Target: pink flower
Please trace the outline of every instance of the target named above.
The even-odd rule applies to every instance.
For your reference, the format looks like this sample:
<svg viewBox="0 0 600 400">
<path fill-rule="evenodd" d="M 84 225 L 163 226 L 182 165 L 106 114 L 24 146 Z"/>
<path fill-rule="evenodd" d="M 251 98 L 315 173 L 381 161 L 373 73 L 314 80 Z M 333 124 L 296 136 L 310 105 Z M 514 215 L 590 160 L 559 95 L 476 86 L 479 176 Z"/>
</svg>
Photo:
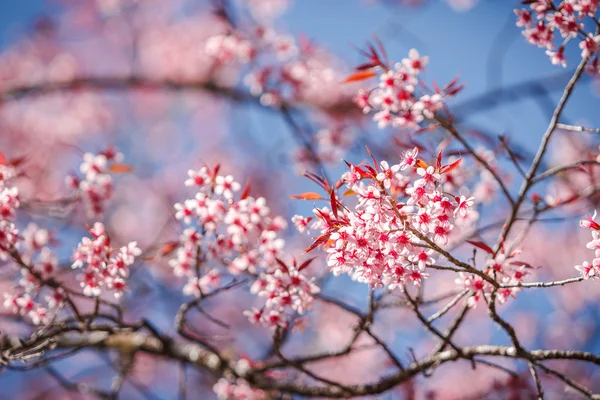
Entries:
<svg viewBox="0 0 600 400">
<path fill-rule="evenodd" d="M 580 226 L 584 228 L 587 228 L 596 230 L 600 230 L 600 226 L 599 224 L 595 222 L 596 214 L 597 216 L 597 212 L 595 209 L 593 215 L 587 215 L 585 220 L 581 220 L 580 222 Z"/>
<path fill-rule="evenodd" d="M 588 34 L 586 38 L 579 43 L 579 48 L 582 49 L 581 55 L 582 59 L 588 57 L 597 52 L 598 52 L 599 48 L 600 39 L 600 35 L 593 36 L 592 34 Z"/>
<path fill-rule="evenodd" d="M 80 165 L 80 170 L 85 176 L 88 181 L 93 181 L 98 175 L 107 173 L 107 160 L 106 156 L 102 154 L 96 155 L 89 153 L 85 153 L 83 157 L 84 162 Z"/>
<path fill-rule="evenodd" d="M 407 69 L 407 70 L 414 74 L 417 74 L 422 71 L 425 71 L 425 67 L 429 61 L 429 57 L 425 56 L 421 56 L 417 50 L 413 48 L 409 50 L 409 58 L 402 59 L 402 63 Z"/>
<path fill-rule="evenodd" d="M 377 174 L 376 179 L 383 184 L 386 189 L 389 189 L 396 173 L 401 169 L 399 164 L 394 165 L 390 167 L 386 161 L 381 161 L 381 167 L 380 172 Z"/>
<path fill-rule="evenodd" d="M 409 167 L 416 165 L 418 153 L 418 151 L 417 146 L 410 151 L 405 151 L 402 157 L 402 160 L 400 166 L 400 170 L 404 170 Z"/>
<path fill-rule="evenodd" d="M 185 182 L 185 186 L 198 186 L 199 188 L 203 188 L 211 184 L 211 182 L 207 167 L 204 167 L 197 171 L 192 170 L 188 170 L 188 178 Z"/>
<path fill-rule="evenodd" d="M 582 277 L 587 280 L 588 279 L 592 278 L 599 279 L 597 267 L 590 263 L 586 261 L 585 261 L 580 265 L 576 265 L 574 268 L 580 272 Z"/>
<path fill-rule="evenodd" d="M 240 191 L 241 185 L 233 180 L 233 176 L 229 175 L 224 177 L 222 176 L 217 176 L 215 179 L 215 183 L 214 192 L 218 195 L 222 195 L 227 199 L 233 199 L 233 192 Z"/>
</svg>

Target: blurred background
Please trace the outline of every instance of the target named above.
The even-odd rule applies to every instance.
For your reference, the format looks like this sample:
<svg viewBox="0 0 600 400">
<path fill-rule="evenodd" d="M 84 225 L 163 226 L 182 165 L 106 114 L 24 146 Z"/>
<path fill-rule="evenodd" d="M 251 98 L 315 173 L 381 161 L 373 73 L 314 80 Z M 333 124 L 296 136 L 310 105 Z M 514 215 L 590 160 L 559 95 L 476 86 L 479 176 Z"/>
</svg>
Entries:
<svg viewBox="0 0 600 400">
<path fill-rule="evenodd" d="M 368 83 L 348 84 L 341 83 L 364 58 L 359 51 L 376 37 L 382 42 L 390 60 L 401 61 L 412 47 L 431 58 L 423 80 L 444 85 L 456 78 L 466 87 L 448 103 L 451 114 L 473 142 L 495 152 L 512 191 L 520 187 L 521 177 L 500 148 L 498 136 L 503 134 L 528 166 L 556 104 L 580 57 L 577 46 L 567 48 L 567 68 L 552 65 L 542 50 L 528 44 L 515 24 L 516 1 L 435 0 L 239 0 L 227 6 L 242 31 L 265 25 L 298 43 L 304 62 L 321 72 L 301 89 L 293 88 L 278 94 L 293 108 L 292 121 L 270 103 L 270 97 L 254 95 L 247 82 L 248 65 L 218 64 L 205 53 L 207 38 L 228 31 L 222 17 L 215 14 L 215 1 L 200 0 L 31 0 L 0 2 L 0 151 L 7 159 L 26 156 L 26 177 L 19 186 L 25 198 L 32 199 L 22 223 L 34 222 L 52 228 L 60 243 L 60 255 L 67 261 L 92 219 L 82 211 L 58 205 L 68 192 L 63 178 L 78 169 L 82 154 L 116 146 L 134 171 L 116 178 L 116 193 L 103 218 L 118 244 L 137 239 L 143 249 L 176 239 L 181 227 L 173 218 L 172 204 L 189 196 L 183 184 L 187 169 L 219 164 L 240 182 L 250 181 L 254 195 L 266 197 L 273 212 L 289 220 L 294 214 L 309 215 L 314 203 L 288 199 L 292 195 L 316 189 L 300 172 L 307 169 L 337 179 L 345 169 L 342 158 L 356 163 L 368 159 L 363 146 L 368 145 L 378 158 L 396 162 L 403 150 L 415 143 L 435 149 L 441 136 L 429 133 L 414 135 L 391 128 L 381 130 L 350 103 L 353 95 Z M 598 288 L 592 281 L 580 285 L 523 293 L 504 310 L 528 347 L 565 347 L 600 352 Z M 577 275 L 573 267 L 589 257 L 586 232 L 578 230 L 578 219 L 595 208 L 595 198 L 550 214 L 547 223 L 540 223 L 523 247 L 524 258 L 535 267 L 535 279 L 562 279 Z M 440 368 L 432 378 L 422 377 L 381 398 L 482 398 L 495 386 L 497 398 L 507 398 L 515 389 L 501 371 L 458 363 Z M 172 318 L 185 296 L 165 260 L 139 265 L 130 280 L 131 292 L 123 300 L 131 319 L 144 315 L 172 334 Z M 225 338 L 218 345 L 254 359 L 262 356 L 271 338 L 265 331 L 248 325 L 240 311 L 251 296 L 235 291 L 210 304 L 212 312 L 243 328 L 226 334 L 199 318 L 197 322 L 205 334 Z M 142 359 L 122 391 L 122 399 L 176 399 L 179 365 Z M 290 354 L 315 351 L 344 341 L 356 321 L 321 304 L 310 318 L 310 328 L 289 343 Z M 402 359 L 411 360 L 409 349 L 422 356 L 431 344 L 405 309 L 385 310 L 374 326 Z M 0 370 L 0 399 L 87 398 L 83 394 L 66 392 L 42 370 L 21 373 Z M 333 377 L 355 383 L 375 379 L 389 369 L 378 352 L 368 352 L 318 366 Z M 56 364 L 69 378 L 99 386 L 110 384 L 113 356 L 82 352 Z M 569 103 L 561 123 L 600 127 L 599 84 L 586 74 Z M 598 140 L 591 135 L 559 132 L 544 166 L 548 167 L 598 155 Z M 507 338 L 488 319 L 482 306 L 456 338 L 467 343 L 508 343 Z M 326 280 L 324 294 L 364 309 L 367 288 L 343 276 Z M 589 186 L 591 173 L 573 172 L 557 183 L 535 187 L 539 196 L 557 198 Z M 212 398 L 212 378 L 189 370 L 190 398 Z M 506 205 L 500 197 L 480 206 L 480 227 L 506 216 Z M 297 235 L 290 223 L 287 242 L 291 252 L 300 255 L 311 239 Z M 600 371 L 569 366 L 591 388 L 600 389 Z M 454 287 L 453 277 L 443 275 L 429 283 L 432 293 L 443 294 Z M 0 322 L 3 331 L 27 329 L 5 317 Z M 310 268 L 316 276 L 325 272 L 323 257 Z M 467 259 L 473 249 L 463 245 L 456 250 Z M 509 363 L 505 366 L 527 373 L 527 365 Z M 492 230 L 482 236 L 493 244 L 498 231 Z M 283 63 L 269 59 L 263 62 L 279 69 Z M 7 275 L 0 291 L 12 285 Z M 140 85 L 135 76 L 151 83 Z"/>
</svg>

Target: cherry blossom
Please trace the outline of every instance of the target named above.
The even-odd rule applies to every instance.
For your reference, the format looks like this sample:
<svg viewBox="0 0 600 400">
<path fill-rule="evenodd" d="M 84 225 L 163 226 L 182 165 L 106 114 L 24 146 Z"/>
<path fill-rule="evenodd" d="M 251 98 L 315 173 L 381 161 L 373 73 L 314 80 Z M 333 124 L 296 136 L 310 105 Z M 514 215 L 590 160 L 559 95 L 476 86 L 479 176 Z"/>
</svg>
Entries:
<svg viewBox="0 0 600 400">
<path fill-rule="evenodd" d="M 586 16 L 593 16 L 596 11 L 598 4 L 593 0 L 565 0 L 556 5 L 551 2 L 543 0 L 530 2 L 531 11 L 524 9 L 514 9 L 517 19 L 516 25 L 523 28 L 523 34 L 529 43 L 541 48 L 545 48 L 550 60 L 553 65 L 566 66 L 565 47 L 571 40 L 583 36 L 584 40 L 579 40 L 578 46 L 581 50 L 581 57 L 585 59 L 597 53 L 599 49 L 598 44 L 600 36 L 585 31 L 587 26 L 579 21 Z M 558 36 L 563 40 L 558 47 L 554 41 Z"/>
<path fill-rule="evenodd" d="M 311 279 L 306 278 L 295 264 L 288 266 L 281 261 L 285 242 L 278 234 L 287 226 L 282 217 L 272 216 L 265 198 L 253 198 L 245 193 L 243 198 L 234 199 L 235 193 L 240 190 L 240 186 L 231 175 L 217 175 L 218 167 L 211 171 L 204 168 L 197 172 L 190 170 L 186 184 L 198 191 L 193 197 L 175 205 L 176 215 L 187 227 L 181 236 L 175 257 L 169 262 L 176 276 L 186 278 L 187 282 L 183 289 L 184 294 L 200 298 L 219 287 L 220 282 L 227 278 L 242 275 L 250 276 L 255 280 L 251 287 L 251 292 L 266 299 L 263 308 L 244 312 L 252 322 L 271 327 L 284 326 L 296 315 L 302 314 L 309 308 L 318 289 Z M 206 271 L 204 263 L 219 262 L 225 266 Z M 311 219 L 296 220 L 305 230 Z"/>
<path fill-rule="evenodd" d="M 586 244 L 586 248 L 594 250 L 595 258 L 593 258 L 592 262 L 585 261 L 581 264 L 575 266 L 575 269 L 579 271 L 584 279 L 596 278 L 596 279 L 600 277 L 600 225 L 595 220 L 597 213 L 595 209 L 593 215 L 587 215 L 586 219 L 580 221 L 580 226 L 590 230 L 593 239 Z"/>
<path fill-rule="evenodd" d="M 119 249 L 111 247 L 110 239 L 102 223 L 96 222 L 89 231 L 92 238 L 84 237 L 73 254 L 73 261 L 72 268 L 84 270 L 79 277 L 84 295 L 97 298 L 104 290 L 112 291 L 115 297 L 119 298 L 127 288 L 123 278 L 129 276 L 129 267 L 135 263 L 137 257 L 141 255 L 141 250 L 137 246 L 137 242 L 131 242 Z"/>
<path fill-rule="evenodd" d="M 89 217 L 99 217 L 104 211 L 107 203 L 113 195 L 114 191 L 113 179 L 111 175 L 111 167 L 120 163 L 124 156 L 114 148 L 110 147 L 98 154 L 85 153 L 83 157 L 83 162 L 80 167 L 80 171 L 84 174 L 82 180 L 73 175 L 66 176 L 65 183 L 72 189 L 76 189 L 78 194 L 82 197 Z"/>
<path fill-rule="evenodd" d="M 436 113 L 443 109 L 446 100 L 458 92 L 460 88 L 455 86 L 455 82 L 440 91 L 436 86 L 435 92 L 422 91 L 417 89 L 417 83 L 429 60 L 427 56 L 421 56 L 416 49 L 411 49 L 408 57 L 391 67 L 380 61 L 376 68 L 380 71 L 379 86 L 366 93 L 362 88 L 354 99 L 355 104 L 366 114 L 374 110 L 373 119 L 380 129 L 390 126 L 413 129 L 418 129 L 425 119 L 434 119 Z"/>
</svg>

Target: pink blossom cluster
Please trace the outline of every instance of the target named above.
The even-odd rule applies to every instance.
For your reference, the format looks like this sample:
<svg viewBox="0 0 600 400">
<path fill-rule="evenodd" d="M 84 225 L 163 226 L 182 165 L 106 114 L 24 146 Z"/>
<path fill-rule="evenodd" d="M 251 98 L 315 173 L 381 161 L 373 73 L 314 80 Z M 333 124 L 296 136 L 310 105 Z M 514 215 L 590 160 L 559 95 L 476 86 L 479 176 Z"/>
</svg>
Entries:
<svg viewBox="0 0 600 400">
<path fill-rule="evenodd" d="M 528 42 L 538 47 L 546 49 L 546 53 L 554 65 L 566 66 L 565 47 L 571 40 L 577 38 L 582 58 L 586 58 L 599 51 L 600 35 L 585 32 L 586 26 L 583 22 L 584 18 L 589 17 L 594 21 L 599 2 L 598 0 L 564 0 L 556 7 L 552 1 L 544 0 L 530 1 L 530 9 L 515 9 L 517 20 L 516 26 L 524 28 L 523 34 Z M 558 48 L 555 42 L 557 31 L 560 38 Z"/>
<path fill-rule="evenodd" d="M 297 314 L 302 315 L 304 311 L 310 308 L 315 295 L 321 291 L 312 279 L 308 279 L 301 273 L 303 266 L 297 266 L 295 262 L 291 267 L 278 260 L 279 268 L 275 269 L 269 269 L 256 279 L 251 288 L 251 292 L 266 299 L 265 305 L 261 309 L 255 308 L 244 312 L 252 322 L 270 327 L 286 327 L 289 319 L 285 316 L 291 317 Z"/>
<path fill-rule="evenodd" d="M 84 237 L 73 254 L 72 269 L 84 269 L 79 278 L 85 295 L 99 297 L 103 291 L 111 290 L 116 298 L 120 298 L 127 287 L 125 280 L 129 275 L 129 268 L 135 261 L 136 257 L 142 254 L 135 241 L 129 243 L 119 249 L 112 248 L 110 239 L 102 223 L 96 222 L 89 231 L 91 238 Z"/>
<path fill-rule="evenodd" d="M 339 83 L 344 79 L 340 72 L 341 68 L 328 52 L 305 40 L 296 41 L 293 37 L 278 33 L 268 25 L 257 25 L 249 32 L 237 30 L 224 34 L 216 35 L 208 39 L 205 44 L 205 50 L 219 65 L 230 65 L 234 64 L 247 66 L 248 70 L 243 79 L 253 95 L 259 97 L 262 104 L 266 106 L 278 106 L 285 102 L 306 102 L 325 107 L 331 106 L 346 98 L 342 87 Z"/>
<path fill-rule="evenodd" d="M 83 162 L 80 166 L 80 171 L 83 175 L 82 179 L 72 175 L 67 176 L 66 181 L 67 186 L 78 191 L 85 204 L 87 211 L 89 217 L 99 217 L 104 211 L 107 203 L 111 198 L 114 192 L 113 179 L 110 173 L 112 168 L 123 160 L 123 155 L 113 148 L 110 148 L 98 154 L 86 153 L 83 156 Z"/>
<path fill-rule="evenodd" d="M 597 213 L 595 210 L 593 215 L 588 215 L 586 219 L 580 221 L 580 226 L 591 230 L 592 240 L 585 245 L 589 249 L 594 250 L 595 254 L 595 258 L 591 262 L 585 261 L 580 265 L 576 265 L 575 267 L 581 274 L 584 279 L 588 279 L 592 278 L 596 279 L 600 279 L 600 225 L 595 220 Z"/>
<path fill-rule="evenodd" d="M 215 69 L 214 59 L 204 49 L 202 45 L 208 38 L 223 30 L 223 24 L 213 18 L 202 16 L 194 16 L 183 19 L 164 21 L 157 21 L 141 26 L 137 52 L 139 53 L 140 62 L 143 75 L 151 79 L 181 82 L 206 82 L 213 79 L 222 85 L 231 80 L 230 76 L 235 70 L 222 67 Z"/>
<path fill-rule="evenodd" d="M 43 280 L 53 278 L 58 268 L 58 260 L 53 251 L 48 247 L 52 241 L 50 233 L 45 229 L 39 228 L 35 223 L 30 223 L 22 233 L 18 246 L 20 259 L 29 268 L 21 267 L 21 278 L 17 286 L 8 292 L 4 293 L 4 305 L 11 313 L 29 316 L 33 324 L 47 323 L 52 313 L 58 312 L 65 299 L 64 291 L 60 289 L 49 289 L 44 296 L 41 291 Z"/>
<path fill-rule="evenodd" d="M 437 88 L 431 92 L 423 92 L 419 90 L 420 85 L 419 76 L 425 70 L 429 60 L 428 56 L 421 56 L 416 49 L 410 49 L 409 56 L 390 68 L 381 61 L 377 61 L 376 67 L 382 71 L 379 75 L 379 83 L 378 87 L 369 91 L 360 90 L 353 100 L 365 114 L 375 110 L 373 120 L 377 122 L 380 129 L 390 126 L 417 129 L 422 121 L 426 119 L 433 119 L 435 113 L 442 109 L 447 98 L 453 95 L 460 89 L 454 86 L 455 82 L 442 89 Z"/>
<path fill-rule="evenodd" d="M 249 197 L 246 189 L 236 201 L 234 194 L 242 188 L 231 176 L 218 175 L 219 167 L 212 170 L 204 167 L 199 170 L 190 170 L 185 185 L 197 190 L 195 196 L 175 205 L 176 215 L 187 226 L 180 238 L 176 256 L 169 262 L 176 276 L 185 276 L 188 281 L 184 289 L 185 294 L 200 297 L 219 284 L 223 269 L 215 268 L 207 270 L 205 264 L 211 260 L 225 266 L 228 273 L 233 276 L 246 275 L 257 279 L 251 290 L 261 297 L 267 297 L 267 304 L 260 310 L 255 309 L 249 313 L 251 321 L 271 326 L 284 324 L 284 312 L 301 313 L 308 307 L 317 288 L 293 267 L 286 267 L 280 260 L 283 255 L 284 240 L 279 237 L 279 232 L 286 228 L 285 220 L 277 216 L 272 216 L 264 198 Z"/>
<path fill-rule="evenodd" d="M 409 284 L 420 285 L 422 280 L 430 276 L 425 271 L 428 266 L 436 263 L 434 245 L 439 247 L 447 244 L 457 224 L 472 217 L 474 201 L 472 197 L 448 195 L 442 188 L 442 177 L 445 171 L 450 171 L 458 164 L 442 166 L 440 162 L 435 166 L 429 166 L 417 158 L 419 152 L 416 148 L 405 153 L 400 163 L 390 166 L 385 160 L 373 167 L 348 164 L 350 168 L 341 179 L 357 198 L 357 203 L 352 209 L 344 205 L 338 200 L 332 200 L 332 210 L 327 207 L 314 209 L 315 220 L 309 227 L 321 232 L 315 244 L 323 244 L 327 253 L 327 262 L 334 276 L 347 273 L 355 280 L 377 287 L 385 286 L 391 289 Z M 307 228 L 308 220 L 296 216 L 294 221 L 301 232 Z"/>
<path fill-rule="evenodd" d="M 506 303 L 510 298 L 514 298 L 519 291 L 518 286 L 529 273 L 527 269 L 531 268 L 527 263 L 513 259 L 521 252 L 515 251 L 507 255 L 501 252 L 494 256 L 492 252 L 490 257 L 486 262 L 485 272 L 489 277 L 505 286 L 496 290 L 496 300 L 502 304 Z M 471 307 L 475 307 L 479 301 L 485 298 L 487 301 L 491 301 L 492 294 L 494 287 L 481 276 L 460 272 L 459 277 L 455 279 L 455 283 L 462 288 L 469 290 L 469 295 L 467 299 L 467 304 Z"/>
<path fill-rule="evenodd" d="M 55 255 L 47 246 L 50 241 L 50 236 L 46 230 L 40 229 L 35 224 L 31 224 L 20 234 L 14 222 L 17 216 L 16 212 L 20 204 L 18 187 L 12 185 L 12 181 L 17 175 L 15 168 L 8 165 L 0 165 L 0 259 L 4 261 L 13 258 L 18 246 L 21 251 L 18 260 L 22 264 L 21 275 L 18 286 L 9 291 L 4 293 L 4 306 L 14 313 L 28 316 L 34 324 L 44 323 L 48 321 L 48 308 L 56 308 L 62 301 L 63 296 L 60 290 L 54 291 L 46 297 L 47 307 L 39 302 L 40 279 L 45 279 L 51 276 L 56 271 L 58 262 Z"/>
<path fill-rule="evenodd" d="M 249 400 L 265 400 L 270 397 L 262 390 L 252 388 L 244 378 L 220 378 L 217 383 L 212 387 L 219 400 L 236 400 L 240 399 Z"/>
<path fill-rule="evenodd" d="M 17 241 L 18 237 L 18 231 L 14 223 L 16 216 L 16 211 L 20 204 L 19 197 L 19 192 L 17 187 L 11 185 L 11 182 L 16 175 L 16 171 L 13 167 L 6 165 L 0 165 L 0 260 L 5 260 L 9 258 L 9 253 L 13 248 Z"/>
</svg>

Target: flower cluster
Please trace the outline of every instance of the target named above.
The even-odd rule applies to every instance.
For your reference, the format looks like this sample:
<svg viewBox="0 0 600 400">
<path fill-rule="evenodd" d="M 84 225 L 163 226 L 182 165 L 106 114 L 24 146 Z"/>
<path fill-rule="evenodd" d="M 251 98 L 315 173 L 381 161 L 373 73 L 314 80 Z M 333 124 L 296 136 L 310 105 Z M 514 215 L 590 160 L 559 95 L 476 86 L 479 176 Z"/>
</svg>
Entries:
<svg viewBox="0 0 600 400">
<path fill-rule="evenodd" d="M 416 129 L 424 119 L 433 119 L 435 113 L 442 109 L 447 98 L 454 95 L 460 90 L 455 81 L 442 89 L 437 88 L 431 92 L 422 92 L 418 91 L 419 83 L 419 75 L 425 70 L 429 60 L 427 56 L 421 56 L 416 49 L 410 49 L 408 58 L 403 59 L 400 63 L 396 63 L 393 68 L 388 67 L 375 53 L 372 57 L 379 61 L 372 67 L 382 71 L 379 75 L 379 87 L 369 91 L 360 90 L 354 100 L 355 104 L 365 113 L 376 111 L 372 119 L 377 122 L 380 129 L 390 126 Z"/>
<path fill-rule="evenodd" d="M 16 176 L 16 172 L 13 167 L 5 165 L 0 165 L 0 260 L 7 260 L 10 251 L 17 242 L 18 235 L 18 231 L 13 221 L 16 216 L 16 209 L 20 206 L 19 197 L 19 192 L 17 187 L 11 185 L 12 179 Z"/>
<path fill-rule="evenodd" d="M 572 39 L 578 38 L 582 58 L 586 58 L 595 53 L 599 50 L 600 35 L 595 35 L 585 32 L 586 25 L 581 21 L 586 17 L 594 18 L 599 4 L 598 0 L 564 0 L 556 7 L 551 1 L 543 0 L 530 1 L 530 9 L 515 9 L 517 20 L 516 26 L 524 28 L 523 34 L 528 42 L 538 47 L 546 49 L 546 54 L 550 57 L 552 64 L 566 66 L 565 47 Z M 557 48 L 555 43 L 557 31 L 560 37 L 560 44 Z"/>
<path fill-rule="evenodd" d="M 96 222 L 89 231 L 92 238 L 84 237 L 73 254 L 73 261 L 72 268 L 84 269 L 80 277 L 83 293 L 87 296 L 100 296 L 103 290 L 111 290 L 116 298 L 122 297 L 123 291 L 127 288 L 125 280 L 129 275 L 129 267 L 135 262 L 135 258 L 141 254 L 136 242 L 132 242 L 118 249 L 112 248 L 110 239 L 102 223 Z"/>
<path fill-rule="evenodd" d="M 241 378 L 232 378 L 230 379 L 222 378 L 212 387 L 219 400 L 236 400 L 240 399 L 251 400 L 264 400 L 269 398 L 263 390 L 251 388 L 247 381 Z"/>
<path fill-rule="evenodd" d="M 458 224 L 472 217 L 473 198 L 447 195 L 441 185 L 443 175 L 457 167 L 460 160 L 451 165 L 441 165 L 441 155 L 435 166 L 429 166 L 417 158 L 418 152 L 416 148 L 405 153 L 400 163 L 391 166 L 384 161 L 374 167 L 348 164 L 351 169 L 342 175 L 342 181 L 359 200 L 352 210 L 336 199 L 335 192 L 331 189 L 331 208 L 314 208 L 315 221 L 310 227 L 320 231 L 320 235 L 312 246 L 322 245 L 326 248 L 328 265 L 335 276 L 347 272 L 353 279 L 377 287 L 385 286 L 391 289 L 410 283 L 418 285 L 429 275 L 425 271 L 426 267 L 436 263 L 435 250 L 446 244 Z M 295 221 L 301 229 L 305 229 L 308 221 L 296 217 Z"/>
<path fill-rule="evenodd" d="M 106 204 L 112 196 L 114 191 L 113 180 L 110 174 L 113 170 L 118 170 L 123 157 L 122 153 L 118 152 L 113 148 L 110 148 L 98 154 L 86 153 L 83 156 L 83 162 L 80 166 L 80 172 L 84 175 L 81 179 L 74 175 L 67 176 L 66 183 L 70 188 L 78 190 L 84 200 L 88 213 L 89 217 L 96 217 L 102 214 L 105 210 Z"/>
<path fill-rule="evenodd" d="M 264 198 L 249 197 L 246 189 L 237 201 L 234 195 L 242 187 L 230 176 L 218 175 L 219 167 L 211 170 L 204 167 L 197 171 L 190 169 L 185 185 L 196 188 L 195 196 L 175 205 L 176 215 L 187 226 L 180 238 L 175 258 L 169 260 L 176 276 L 185 276 L 188 280 L 183 293 L 200 297 L 219 284 L 223 270 L 219 268 L 206 270 L 204 263 L 215 261 L 225 266 L 226 272 L 234 276 L 245 274 L 257 279 L 251 290 L 262 297 L 268 297 L 266 308 L 269 312 L 251 311 L 251 321 L 271 326 L 284 324 L 283 314 L 287 309 L 300 314 L 310 303 L 312 296 L 317 290 L 295 267 L 286 267 L 280 260 L 284 242 L 277 234 L 288 225 L 282 218 L 272 216 Z"/>
<path fill-rule="evenodd" d="M 39 300 L 40 280 L 46 279 L 52 276 L 58 266 L 57 258 L 48 247 L 51 238 L 47 231 L 39 228 L 34 224 L 29 224 L 21 235 L 13 222 L 16 218 L 16 211 L 20 204 L 18 187 L 11 186 L 12 179 L 16 177 L 16 171 L 14 167 L 7 165 L 0 165 L 0 260 L 5 261 L 10 257 L 15 259 L 21 266 L 21 278 L 18 282 L 18 286 L 4 293 L 4 306 L 11 312 L 29 317 L 34 324 L 46 323 L 49 319 L 48 309 L 56 308 L 62 303 L 63 295 L 60 290 L 55 290 L 46 296 L 47 306 L 42 305 Z M 17 247 L 21 250 L 21 255 L 15 256 Z"/>
<path fill-rule="evenodd" d="M 228 33 L 213 36 L 206 40 L 204 50 L 217 63 L 223 66 L 232 65 L 241 65 L 249 67 L 243 79 L 253 95 L 259 97 L 262 104 L 266 106 L 278 106 L 284 102 L 306 102 L 327 107 L 347 98 L 339 82 L 343 80 L 339 67 L 333 58 L 324 50 L 306 41 L 296 41 L 293 37 L 276 32 L 272 27 L 259 24 L 249 31 L 234 30 Z"/>
<path fill-rule="evenodd" d="M 528 264 L 514 259 L 521 251 L 515 251 L 508 254 L 501 252 L 495 255 L 489 248 L 488 251 L 491 257 L 486 261 L 485 275 L 497 282 L 500 282 L 503 286 L 496 290 L 496 300 L 502 304 L 506 303 L 510 298 L 514 298 L 519 291 L 518 286 L 530 272 L 526 270 L 532 267 Z M 470 291 L 467 303 L 470 307 L 475 307 L 479 301 L 484 298 L 490 302 L 494 287 L 481 276 L 460 272 L 459 277 L 455 279 L 455 283 L 459 286 Z"/>
<path fill-rule="evenodd" d="M 252 285 L 251 291 L 259 296 L 267 299 L 263 308 L 259 309 L 255 308 L 245 312 L 252 323 L 261 323 L 266 326 L 274 327 L 279 326 L 283 327 L 287 325 L 286 315 L 291 316 L 298 314 L 302 315 L 306 309 L 310 308 L 315 295 L 321 290 L 315 285 L 311 279 L 307 279 L 301 272 L 307 265 L 308 261 L 298 267 L 295 261 L 291 267 L 277 259 L 279 268 L 269 270 L 261 274 Z"/>
<path fill-rule="evenodd" d="M 595 254 L 595 258 L 591 262 L 585 261 L 580 265 L 574 266 L 581 274 L 584 279 L 589 279 L 591 278 L 600 279 L 600 225 L 595 220 L 597 213 L 595 210 L 593 215 L 588 215 L 586 219 L 580 221 L 580 226 L 591 230 L 592 240 L 586 244 L 586 248 L 594 250 Z"/>
<path fill-rule="evenodd" d="M 48 323 L 51 311 L 57 312 L 64 302 L 65 296 L 63 289 L 52 289 L 43 296 L 40 291 L 44 280 L 52 278 L 58 269 L 58 261 L 56 256 L 49 247 L 52 241 L 52 237 L 48 231 L 31 222 L 22 233 L 22 239 L 18 244 L 20 262 L 24 264 L 21 269 L 21 278 L 18 282 L 18 286 L 4 294 L 5 299 L 4 306 L 16 314 L 27 315 L 34 324 Z M 43 297 L 45 303 L 41 302 Z"/>
</svg>

